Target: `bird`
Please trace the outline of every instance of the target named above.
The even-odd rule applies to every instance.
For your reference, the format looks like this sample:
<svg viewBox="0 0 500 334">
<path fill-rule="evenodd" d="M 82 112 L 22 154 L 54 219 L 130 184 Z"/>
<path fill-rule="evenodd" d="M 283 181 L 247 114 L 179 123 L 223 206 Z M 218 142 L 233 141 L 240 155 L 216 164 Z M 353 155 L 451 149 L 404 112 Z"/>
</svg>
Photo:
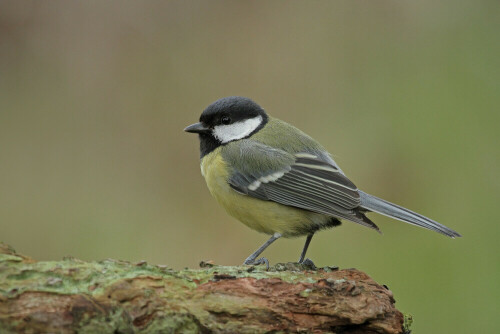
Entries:
<svg viewBox="0 0 500 334">
<path fill-rule="evenodd" d="M 228 96 L 211 103 L 202 113 L 198 122 L 185 128 L 186 132 L 198 134 L 200 147 L 200 160 L 201 172 L 211 194 L 227 213 L 254 230 L 270 235 L 269 239 L 243 262 L 247 265 L 265 264 L 269 269 L 269 261 L 264 257 L 258 258 L 267 247 L 281 237 L 288 238 L 307 236 L 297 263 L 315 265 L 305 256 L 313 236 L 318 231 L 340 225 L 342 220 L 356 223 L 380 232 L 378 226 L 365 215 L 372 212 L 437 232 L 452 238 L 461 237 L 459 233 L 425 216 L 362 191 L 348 178 L 325 148 L 311 137 L 292 125 L 268 115 L 262 107 L 249 98 L 238 96 Z"/>
</svg>

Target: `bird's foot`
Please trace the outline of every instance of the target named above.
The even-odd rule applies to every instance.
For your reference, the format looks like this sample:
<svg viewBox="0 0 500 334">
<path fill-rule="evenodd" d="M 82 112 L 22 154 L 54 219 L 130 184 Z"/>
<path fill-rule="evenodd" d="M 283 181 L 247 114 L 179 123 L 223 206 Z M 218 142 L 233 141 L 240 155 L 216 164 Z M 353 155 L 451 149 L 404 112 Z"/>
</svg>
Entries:
<svg viewBox="0 0 500 334">
<path fill-rule="evenodd" d="M 266 266 L 266 270 L 270 269 L 269 268 L 269 262 L 267 258 L 263 257 L 262 258 L 256 259 L 247 258 L 244 263 L 244 265 L 258 265 L 265 264 Z"/>
<path fill-rule="evenodd" d="M 299 260 L 300 265 L 301 263 L 302 265 L 314 270 L 317 269 L 317 268 L 314 263 L 313 261 L 308 258 L 304 259 L 306 260 L 300 261 Z"/>
</svg>

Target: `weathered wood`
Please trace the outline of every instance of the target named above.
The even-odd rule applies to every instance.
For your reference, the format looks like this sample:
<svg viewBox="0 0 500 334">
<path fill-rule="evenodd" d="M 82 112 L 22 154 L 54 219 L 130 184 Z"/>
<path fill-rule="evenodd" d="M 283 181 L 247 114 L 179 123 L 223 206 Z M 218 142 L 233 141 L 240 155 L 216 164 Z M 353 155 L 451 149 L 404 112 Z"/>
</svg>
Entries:
<svg viewBox="0 0 500 334">
<path fill-rule="evenodd" d="M 173 270 L 165 266 L 150 265 L 144 262 L 133 264 L 125 261 L 109 260 L 86 262 L 69 257 L 61 261 L 37 262 L 30 258 L 19 254 L 6 245 L 0 245 L 0 333 L 7 333 L 252 333 L 284 332 L 319 333 L 403 333 L 403 315 L 395 308 L 392 292 L 374 281 L 364 273 L 354 269 L 339 270 L 328 268 L 312 270 L 296 264 L 279 264 L 266 271 L 264 267 L 239 266 L 229 267 L 206 264 L 200 269 Z"/>
</svg>

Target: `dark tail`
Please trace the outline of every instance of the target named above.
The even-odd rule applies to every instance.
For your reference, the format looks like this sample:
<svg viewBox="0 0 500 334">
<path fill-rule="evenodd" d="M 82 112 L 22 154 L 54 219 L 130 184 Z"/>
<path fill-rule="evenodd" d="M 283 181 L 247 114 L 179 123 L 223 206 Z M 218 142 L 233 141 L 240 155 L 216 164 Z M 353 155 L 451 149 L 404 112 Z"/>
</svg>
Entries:
<svg viewBox="0 0 500 334">
<path fill-rule="evenodd" d="M 361 191 L 359 191 L 361 202 L 361 207 L 367 210 L 375 212 L 386 216 L 434 231 L 448 236 L 452 238 L 461 237 L 461 235 L 453 230 L 439 223 L 419 214 L 405 208 L 368 194 Z"/>
</svg>

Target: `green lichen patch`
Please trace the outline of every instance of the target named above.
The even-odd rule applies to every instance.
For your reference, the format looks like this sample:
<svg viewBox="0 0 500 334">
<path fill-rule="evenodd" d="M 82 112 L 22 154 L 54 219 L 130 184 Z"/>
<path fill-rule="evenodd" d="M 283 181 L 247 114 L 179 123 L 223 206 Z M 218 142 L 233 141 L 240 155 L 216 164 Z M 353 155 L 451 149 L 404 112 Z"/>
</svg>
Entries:
<svg viewBox="0 0 500 334">
<path fill-rule="evenodd" d="M 0 262 L 12 261 L 16 262 L 20 262 L 24 259 L 23 258 L 18 256 L 7 254 L 0 254 Z"/>
<path fill-rule="evenodd" d="M 12 298 L 26 291 L 40 291 L 64 294 L 76 294 L 80 293 L 93 294 L 103 293 L 102 287 L 110 285 L 119 280 L 134 278 L 140 276 L 147 276 L 161 278 L 168 278 L 175 277 L 176 273 L 170 270 L 149 265 L 139 266 L 127 262 L 106 260 L 97 262 L 84 262 L 77 260 L 67 260 L 61 261 L 47 261 L 31 263 L 21 263 L 17 261 L 0 262 L 0 291 L 10 292 L 5 295 Z"/>
<path fill-rule="evenodd" d="M 410 314 L 404 314 L 403 332 L 403 334 L 411 334 L 412 331 L 411 328 L 413 321 L 413 316 Z"/>
</svg>

